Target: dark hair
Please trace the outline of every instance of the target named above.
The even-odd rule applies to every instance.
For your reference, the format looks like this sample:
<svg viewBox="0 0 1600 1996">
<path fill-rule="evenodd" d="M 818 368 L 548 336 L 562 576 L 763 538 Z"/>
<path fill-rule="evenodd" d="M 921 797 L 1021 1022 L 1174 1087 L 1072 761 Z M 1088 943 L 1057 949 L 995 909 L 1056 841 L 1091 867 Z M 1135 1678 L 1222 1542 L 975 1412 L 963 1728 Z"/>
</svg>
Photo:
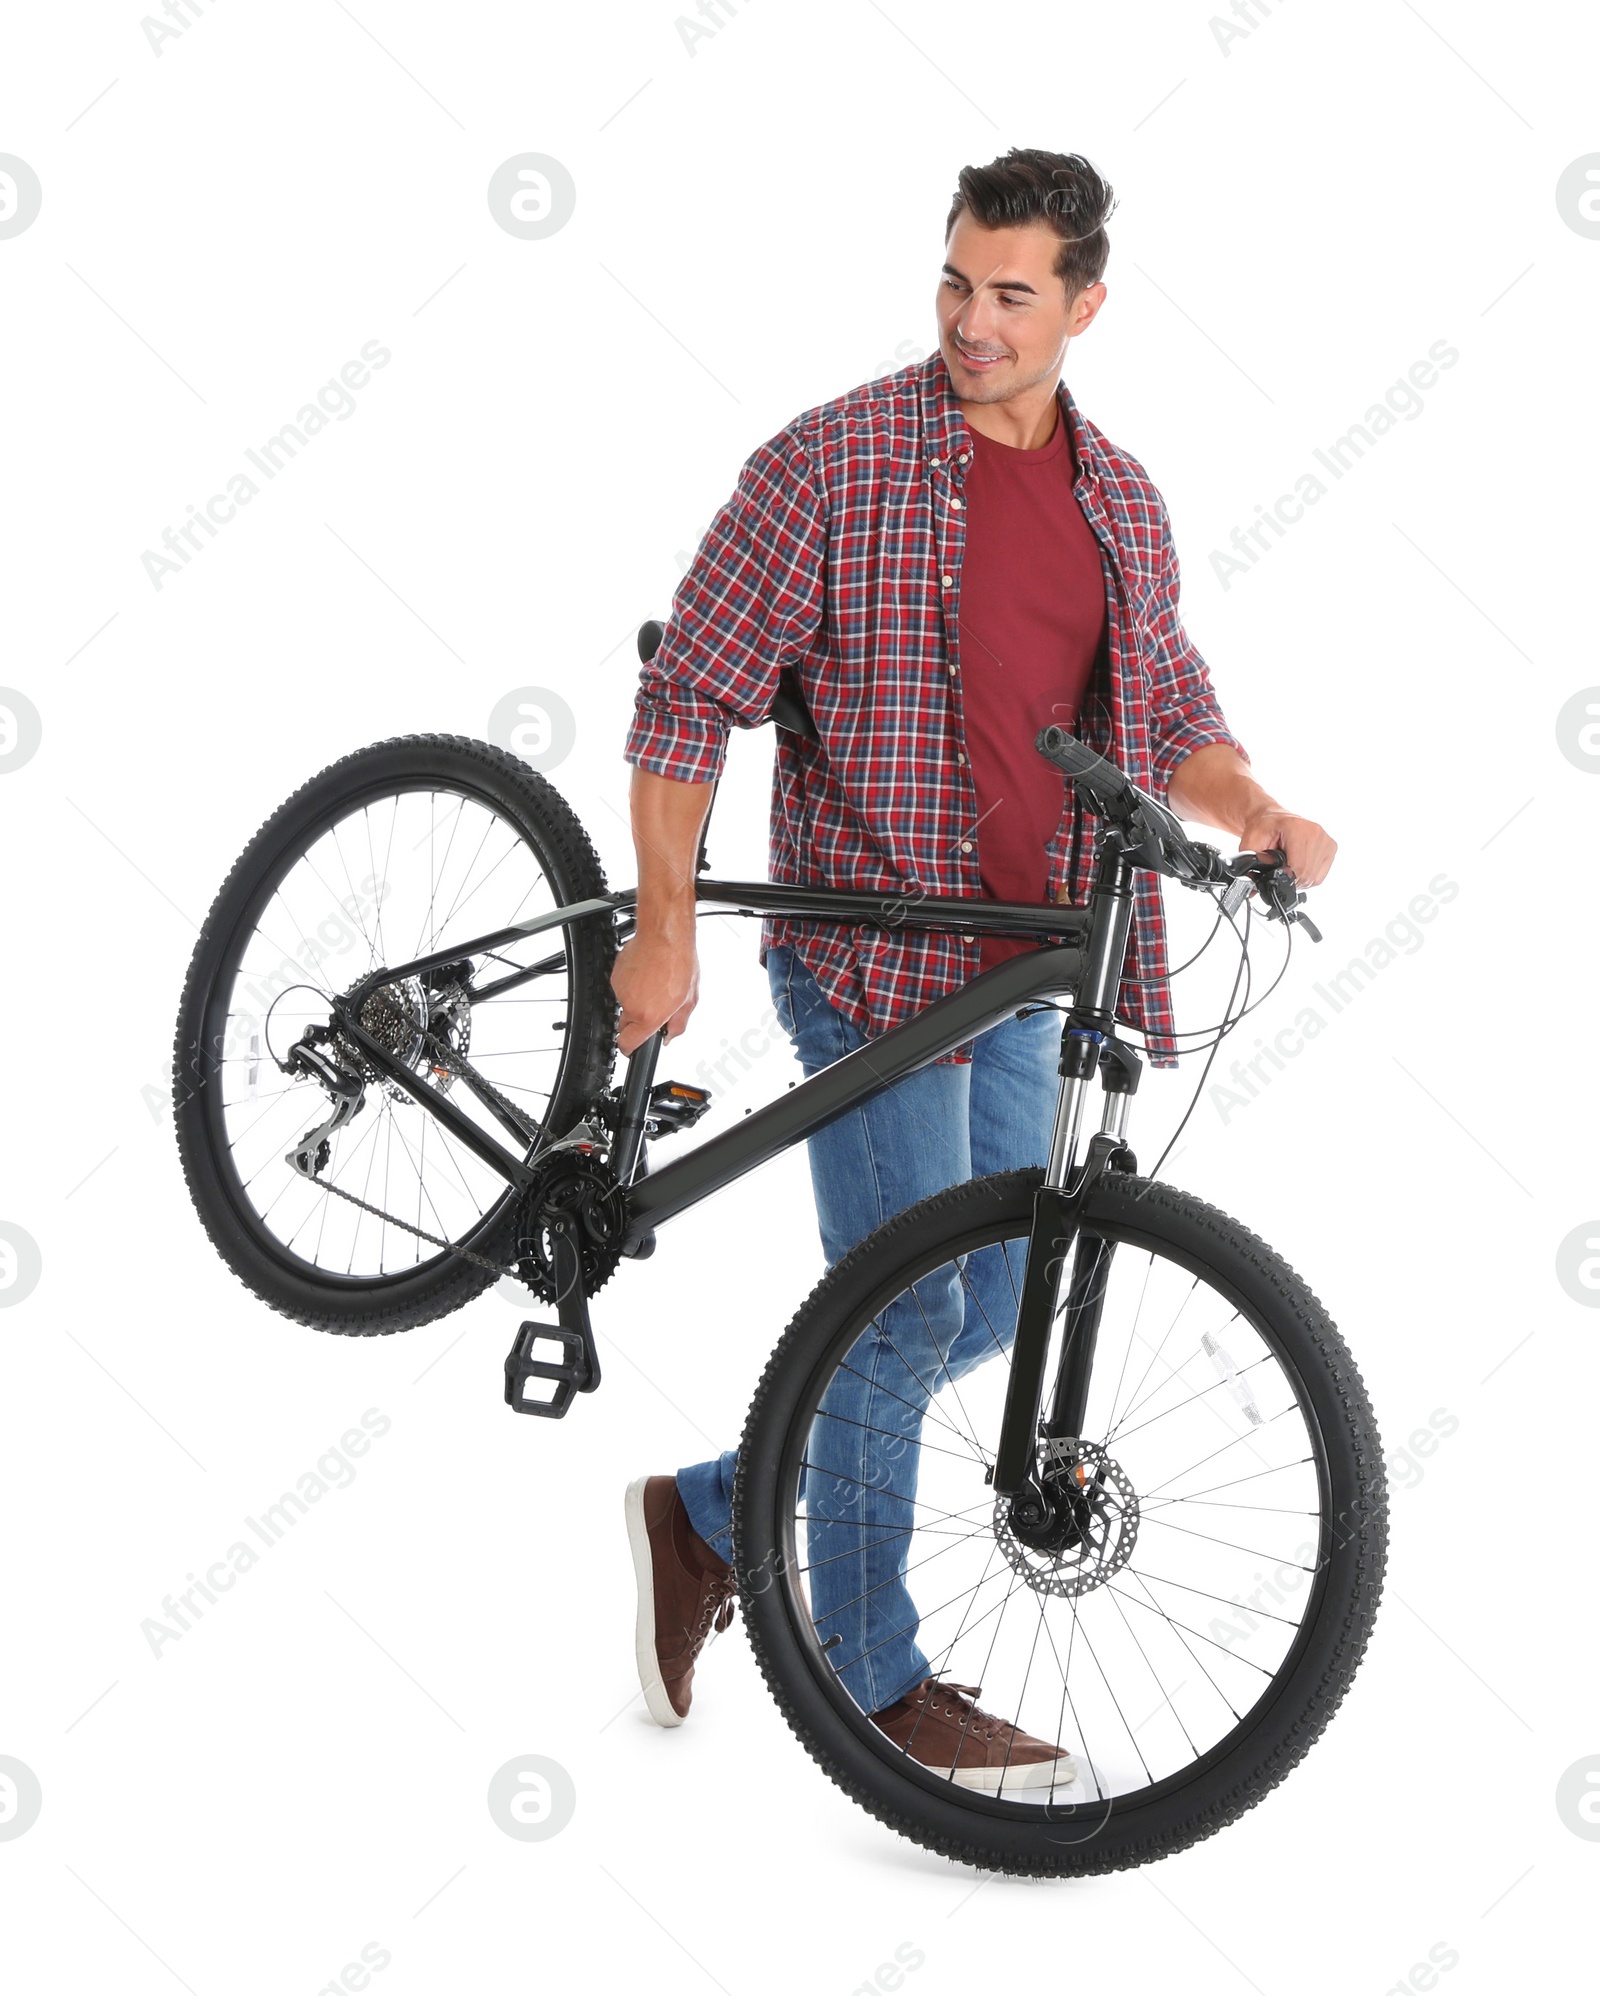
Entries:
<svg viewBox="0 0 1600 1996">
<path fill-rule="evenodd" d="M 1116 203 L 1112 188 L 1083 156 L 1032 149 L 1016 149 L 984 166 L 963 167 L 946 224 L 946 241 L 960 214 L 967 210 L 981 226 L 992 229 L 1044 223 L 1062 239 L 1054 270 L 1063 281 L 1069 300 L 1102 277 L 1110 252 L 1105 226 Z"/>
</svg>

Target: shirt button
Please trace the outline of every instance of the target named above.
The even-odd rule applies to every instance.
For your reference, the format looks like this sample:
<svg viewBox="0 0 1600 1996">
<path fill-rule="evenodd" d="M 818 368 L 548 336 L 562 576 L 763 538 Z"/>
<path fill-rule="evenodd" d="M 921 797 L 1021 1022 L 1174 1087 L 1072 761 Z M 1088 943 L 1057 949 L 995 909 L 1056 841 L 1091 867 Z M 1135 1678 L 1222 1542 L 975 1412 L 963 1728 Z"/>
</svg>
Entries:
<svg viewBox="0 0 1600 1996">
<path fill-rule="evenodd" d="M 952 496 L 950 500 L 951 507 L 956 510 L 961 510 L 963 502 L 959 498 Z"/>
<path fill-rule="evenodd" d="M 962 939 L 968 943 L 974 943 L 977 939 L 976 934 L 965 934 Z"/>
<path fill-rule="evenodd" d="M 973 849 L 973 843 L 969 840 L 963 840 L 961 843 L 961 850 L 965 853 L 970 853 Z"/>
<path fill-rule="evenodd" d="M 967 759 L 963 751 L 957 750 L 956 757 L 958 764 L 964 765 Z"/>
<path fill-rule="evenodd" d="M 944 574 L 941 578 L 941 587 L 944 589 L 950 589 L 953 585 L 953 577 L 949 574 Z"/>
</svg>

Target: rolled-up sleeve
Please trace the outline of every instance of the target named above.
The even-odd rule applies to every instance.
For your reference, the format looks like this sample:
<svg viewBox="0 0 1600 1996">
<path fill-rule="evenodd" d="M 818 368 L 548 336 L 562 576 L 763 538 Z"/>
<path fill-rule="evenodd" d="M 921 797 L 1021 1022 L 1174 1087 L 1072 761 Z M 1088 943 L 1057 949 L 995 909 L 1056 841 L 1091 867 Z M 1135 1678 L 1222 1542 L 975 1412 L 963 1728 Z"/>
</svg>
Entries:
<svg viewBox="0 0 1600 1996">
<path fill-rule="evenodd" d="M 677 591 L 660 646 L 642 670 L 624 753 L 628 763 L 688 783 L 708 781 L 720 774 L 730 727 L 755 727 L 768 718 L 780 670 L 806 653 L 823 627 L 826 583 L 827 513 L 824 493 L 806 445 L 793 426 L 752 453 L 728 502 L 718 511 Z"/>
<path fill-rule="evenodd" d="M 1227 726 L 1206 663 L 1184 629 L 1179 610 L 1179 566 L 1165 505 L 1159 503 L 1160 552 L 1149 634 L 1152 641 L 1150 731 L 1152 772 L 1159 796 L 1163 797 L 1178 766 L 1198 749 L 1215 743 L 1231 747 L 1248 763 L 1249 754 Z"/>
</svg>

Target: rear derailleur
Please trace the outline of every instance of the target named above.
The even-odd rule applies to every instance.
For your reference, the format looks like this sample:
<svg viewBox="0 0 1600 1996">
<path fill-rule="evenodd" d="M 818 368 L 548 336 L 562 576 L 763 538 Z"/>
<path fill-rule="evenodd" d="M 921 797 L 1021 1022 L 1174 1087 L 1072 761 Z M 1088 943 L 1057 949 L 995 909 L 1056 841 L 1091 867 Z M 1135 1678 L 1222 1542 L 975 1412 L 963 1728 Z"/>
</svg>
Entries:
<svg viewBox="0 0 1600 1996">
<path fill-rule="evenodd" d="M 285 1159 L 296 1172 L 309 1179 L 316 1179 L 330 1161 L 332 1137 L 361 1111 L 366 1096 L 363 1078 L 314 1044 L 310 1032 L 290 1049 L 282 1068 L 291 1075 L 305 1075 L 319 1082 L 330 1096 L 331 1112 L 325 1120 L 308 1130 Z"/>
<path fill-rule="evenodd" d="M 358 1016 L 359 1025 L 387 1051 L 445 1095 L 464 1071 L 471 1035 L 470 962 L 437 967 L 425 976 L 400 978 L 368 993 Z M 289 1166 L 305 1178 L 317 1179 L 330 1162 L 332 1137 L 355 1118 L 365 1105 L 367 1087 L 376 1085 L 398 1101 L 404 1092 L 373 1063 L 338 1023 L 338 1004 L 327 1025 L 309 1025 L 278 1066 L 293 1079 L 300 1075 L 317 1081 L 329 1094 L 332 1114 L 304 1135 L 286 1157 Z"/>
</svg>

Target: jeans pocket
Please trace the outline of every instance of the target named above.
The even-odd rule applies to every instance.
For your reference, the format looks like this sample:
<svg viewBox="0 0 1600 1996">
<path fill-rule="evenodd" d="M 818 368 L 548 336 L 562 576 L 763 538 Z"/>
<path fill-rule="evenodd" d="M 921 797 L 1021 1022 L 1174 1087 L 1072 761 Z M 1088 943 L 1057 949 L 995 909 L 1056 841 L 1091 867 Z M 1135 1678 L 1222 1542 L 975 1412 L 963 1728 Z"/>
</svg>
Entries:
<svg viewBox="0 0 1600 1996">
<path fill-rule="evenodd" d="M 826 997 L 815 976 L 791 946 L 776 946 L 768 950 L 767 964 L 776 1015 L 792 1043 L 808 1077 L 864 1043 L 862 1035 Z"/>
</svg>

